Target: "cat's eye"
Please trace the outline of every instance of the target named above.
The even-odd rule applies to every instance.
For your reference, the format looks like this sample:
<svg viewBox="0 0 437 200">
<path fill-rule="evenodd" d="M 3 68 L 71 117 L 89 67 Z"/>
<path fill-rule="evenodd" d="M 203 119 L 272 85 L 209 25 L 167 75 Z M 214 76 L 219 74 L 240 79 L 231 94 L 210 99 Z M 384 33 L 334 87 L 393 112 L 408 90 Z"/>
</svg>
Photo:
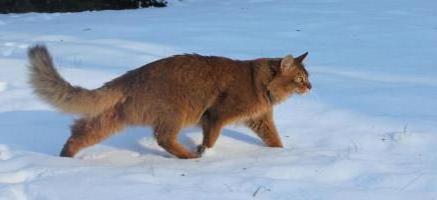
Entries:
<svg viewBox="0 0 437 200">
<path fill-rule="evenodd" d="M 298 77 L 294 80 L 298 83 L 299 83 L 303 82 L 303 78 L 302 77 Z"/>
</svg>

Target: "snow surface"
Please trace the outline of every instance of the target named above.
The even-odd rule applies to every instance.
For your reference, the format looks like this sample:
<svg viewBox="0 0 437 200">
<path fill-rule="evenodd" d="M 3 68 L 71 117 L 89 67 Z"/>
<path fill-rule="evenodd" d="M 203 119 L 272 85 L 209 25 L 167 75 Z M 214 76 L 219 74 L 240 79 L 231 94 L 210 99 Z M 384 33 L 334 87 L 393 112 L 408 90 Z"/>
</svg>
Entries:
<svg viewBox="0 0 437 200">
<path fill-rule="evenodd" d="M 0 200 L 153 199 L 291 199 L 303 200 L 336 199 L 437 199 L 437 124 L 437 45 L 437 0 L 386 0 L 382 1 L 332 0 L 296 1 L 276 0 L 219 0 L 173 0 L 167 8 L 54 14 L 0 14 Z M 69 125 L 75 117 L 58 112 L 35 97 L 27 84 L 26 47 L 37 43 L 47 44 L 61 73 L 68 81 L 89 88 L 94 88 L 126 71 L 154 60 L 181 53 L 195 53 L 226 56 L 237 59 L 250 59 L 260 57 L 273 57 L 310 52 L 306 62 L 314 90 L 308 96 L 295 96 L 275 108 L 275 119 L 286 149 L 273 149 L 264 147 L 258 138 L 246 128 L 236 125 L 225 128 L 216 146 L 200 159 L 190 160 L 175 159 L 158 147 L 151 134 L 150 128 L 135 127 L 128 129 L 100 144 L 82 151 L 75 159 L 61 158 L 57 156 L 69 133 Z M 201 141 L 201 131 L 197 128 L 188 128 L 181 133 L 180 138 L 186 146 L 193 148 Z"/>
</svg>

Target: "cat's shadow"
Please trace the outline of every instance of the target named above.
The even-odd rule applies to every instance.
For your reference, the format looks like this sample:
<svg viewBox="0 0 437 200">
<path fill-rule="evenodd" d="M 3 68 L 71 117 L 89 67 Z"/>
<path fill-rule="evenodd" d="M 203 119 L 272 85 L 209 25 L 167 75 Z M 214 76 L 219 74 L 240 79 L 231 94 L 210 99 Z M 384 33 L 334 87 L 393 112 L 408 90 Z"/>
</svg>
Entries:
<svg viewBox="0 0 437 200">
<path fill-rule="evenodd" d="M 171 156 L 165 150 L 158 146 L 155 140 L 153 135 L 153 131 L 149 128 L 140 127 L 130 128 L 115 136 L 110 138 L 102 143 L 113 147 L 134 151 L 142 154 L 150 154 L 167 157 Z M 186 128 L 181 131 L 178 137 L 180 143 L 182 144 L 190 150 L 194 151 L 195 148 L 201 143 L 202 139 L 202 132 L 200 128 Z M 262 142 L 258 139 L 252 136 L 247 135 L 247 134 L 229 129 L 223 128 L 220 137 L 226 137 L 229 138 L 254 145 L 258 145 L 263 146 Z M 218 139 L 220 142 L 220 138 Z"/>
<path fill-rule="evenodd" d="M 59 155 L 61 149 L 70 134 L 69 126 L 73 123 L 74 119 L 71 115 L 64 114 L 52 111 L 16 111 L 12 112 L 4 112 L 0 113 L 0 144 L 7 145 L 11 147 L 26 151 L 31 151 L 55 156 Z M 125 129 L 125 130 L 110 137 L 101 144 L 118 149 L 132 151 L 142 154 L 150 154 L 169 157 L 170 155 L 157 144 L 154 138 L 151 128 L 145 127 L 134 127 Z M 179 141 L 185 146 L 191 150 L 195 149 L 197 145 L 201 143 L 202 137 L 202 131 L 198 128 L 184 128 L 179 135 Z M 255 145 L 262 145 L 262 143 L 255 135 L 251 136 L 244 133 L 224 128 L 218 140 L 219 144 L 221 139 L 228 138 Z"/>
</svg>

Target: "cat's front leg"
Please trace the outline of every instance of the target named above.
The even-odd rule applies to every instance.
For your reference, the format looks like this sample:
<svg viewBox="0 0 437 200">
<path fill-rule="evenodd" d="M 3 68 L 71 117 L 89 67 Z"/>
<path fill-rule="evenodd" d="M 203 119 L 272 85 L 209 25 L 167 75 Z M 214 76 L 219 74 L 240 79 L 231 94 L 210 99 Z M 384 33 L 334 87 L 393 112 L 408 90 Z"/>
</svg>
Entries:
<svg viewBox="0 0 437 200">
<path fill-rule="evenodd" d="M 273 118 L 273 114 L 272 109 L 264 114 L 255 118 L 247 120 L 245 124 L 259 136 L 267 146 L 272 147 L 283 147 L 280 137 L 274 124 Z"/>
</svg>

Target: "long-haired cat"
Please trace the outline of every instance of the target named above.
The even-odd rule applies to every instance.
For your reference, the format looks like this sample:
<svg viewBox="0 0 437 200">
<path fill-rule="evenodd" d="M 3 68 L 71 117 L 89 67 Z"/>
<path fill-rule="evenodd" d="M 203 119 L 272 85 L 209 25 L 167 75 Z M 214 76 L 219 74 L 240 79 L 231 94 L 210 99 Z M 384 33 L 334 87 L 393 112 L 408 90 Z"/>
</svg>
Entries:
<svg viewBox="0 0 437 200">
<path fill-rule="evenodd" d="M 200 157 L 205 148 L 213 147 L 223 127 L 231 123 L 242 122 L 254 131 L 268 147 L 283 147 L 280 138 L 274 124 L 272 109 L 274 105 L 286 99 L 294 93 L 302 94 L 308 92 L 311 88 L 307 72 L 302 63 L 307 53 L 295 58 L 290 55 L 280 58 L 265 58 L 241 61 L 222 57 L 193 55 L 178 55 L 158 60 L 131 71 L 106 83 L 99 88 L 91 90 L 85 89 L 78 86 L 73 86 L 61 77 L 54 67 L 52 59 L 45 46 L 39 45 L 29 48 L 28 53 L 31 74 L 30 82 L 36 94 L 50 104 L 62 111 L 79 115 L 81 118 L 75 121 L 71 129 L 71 135 L 62 149 L 61 156 L 72 157 L 80 150 L 99 142 L 129 125 L 141 125 L 153 127 L 156 140 L 161 147 L 178 158 L 196 158 Z M 178 142 L 177 137 L 181 129 L 193 125 L 199 125 L 203 130 L 203 142 L 196 150 L 190 151 Z"/>
</svg>

